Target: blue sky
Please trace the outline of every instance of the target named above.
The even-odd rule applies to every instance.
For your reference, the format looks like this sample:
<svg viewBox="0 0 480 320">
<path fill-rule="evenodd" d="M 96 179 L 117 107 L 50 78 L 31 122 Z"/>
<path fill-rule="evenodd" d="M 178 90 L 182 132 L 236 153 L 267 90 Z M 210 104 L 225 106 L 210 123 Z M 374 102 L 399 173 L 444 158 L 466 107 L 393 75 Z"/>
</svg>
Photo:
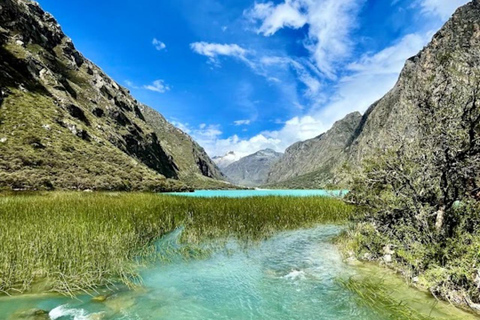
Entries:
<svg viewBox="0 0 480 320">
<path fill-rule="evenodd" d="M 274 1 L 250 0 L 92 0 L 74 1 L 40 0 L 42 7 L 53 14 L 79 50 L 120 84 L 130 89 L 135 98 L 159 111 L 169 120 L 194 137 L 211 156 L 220 155 L 232 150 L 241 155 L 246 155 L 268 147 L 282 151 L 294 142 L 311 138 L 329 129 L 334 122 L 353 111 L 364 112 L 369 105 L 384 95 L 394 85 L 405 60 L 419 51 L 455 10 L 468 0 L 278 0 Z"/>
</svg>

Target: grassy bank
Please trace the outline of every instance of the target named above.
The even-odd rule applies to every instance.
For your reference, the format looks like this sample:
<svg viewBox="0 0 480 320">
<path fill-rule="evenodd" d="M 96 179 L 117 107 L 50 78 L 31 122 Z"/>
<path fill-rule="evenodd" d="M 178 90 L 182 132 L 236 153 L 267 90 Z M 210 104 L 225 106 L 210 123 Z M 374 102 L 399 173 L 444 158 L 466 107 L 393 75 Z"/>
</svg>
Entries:
<svg viewBox="0 0 480 320">
<path fill-rule="evenodd" d="M 130 284 L 137 280 L 138 256 L 147 256 L 153 251 L 153 242 L 163 235 L 181 226 L 185 227 L 183 238 L 186 242 L 197 242 L 213 238 L 235 237 L 247 240 L 258 240 L 271 236 L 273 232 L 312 226 L 321 223 L 342 223 L 352 214 L 351 208 L 339 200 L 315 197 L 309 198 L 287 198 L 205 199 L 138 193 L 37 193 L 28 195 L 2 195 L 0 199 L 0 291 L 7 294 L 27 292 L 33 288 L 64 293 L 93 289 L 97 287 L 120 282 Z"/>
</svg>

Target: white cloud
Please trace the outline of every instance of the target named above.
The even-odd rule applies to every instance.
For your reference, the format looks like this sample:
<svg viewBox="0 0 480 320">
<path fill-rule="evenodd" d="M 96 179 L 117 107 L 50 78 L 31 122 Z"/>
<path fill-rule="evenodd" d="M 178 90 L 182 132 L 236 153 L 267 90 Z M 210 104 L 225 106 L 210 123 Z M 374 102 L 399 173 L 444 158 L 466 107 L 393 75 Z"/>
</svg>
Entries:
<svg viewBox="0 0 480 320">
<path fill-rule="evenodd" d="M 127 87 L 133 89 L 138 89 L 138 86 L 133 83 L 133 82 L 129 80 L 125 80 L 124 82 Z"/>
<path fill-rule="evenodd" d="M 156 50 L 161 51 L 165 49 L 166 47 L 165 43 L 164 43 L 161 41 L 155 38 L 152 41 L 152 45 L 154 46 Z"/>
<path fill-rule="evenodd" d="M 207 56 L 212 64 L 218 65 L 218 56 L 223 56 L 234 57 L 244 61 L 247 61 L 246 56 L 249 51 L 245 49 L 236 44 L 223 44 L 203 42 L 196 42 L 190 44 L 191 49 L 195 52 L 201 55 Z"/>
<path fill-rule="evenodd" d="M 429 32 L 425 34 L 409 34 L 403 37 L 398 43 L 386 48 L 378 53 L 371 55 L 364 55 L 357 61 L 350 64 L 347 68 L 360 74 L 370 73 L 371 74 L 394 74 L 396 75 L 405 63 L 405 60 L 414 55 L 428 42 L 433 34 L 433 32 Z"/>
<path fill-rule="evenodd" d="M 421 0 L 420 4 L 424 12 L 425 13 L 432 14 L 437 16 L 444 20 L 448 19 L 455 11 L 459 7 L 469 2 L 471 0 Z"/>
<path fill-rule="evenodd" d="M 389 90 L 393 88 L 398 79 L 399 74 L 403 67 L 407 59 L 417 54 L 430 39 L 434 32 L 428 32 L 424 34 L 409 34 L 405 36 L 396 43 L 376 53 L 368 55 L 364 55 L 355 62 L 348 65 L 347 69 L 351 71 L 351 74 L 341 78 L 334 93 L 327 104 L 323 105 L 321 109 L 311 111 L 312 117 L 324 119 L 329 128 L 335 121 L 340 119 L 350 112 L 357 111 L 364 112 L 373 103 L 384 96 Z"/>
<path fill-rule="evenodd" d="M 245 125 L 249 125 L 251 122 L 251 120 L 238 120 L 234 121 L 234 124 L 237 126 Z"/>
<path fill-rule="evenodd" d="M 270 36 L 274 34 L 279 30 L 285 27 L 296 29 L 303 27 L 307 22 L 307 17 L 301 12 L 303 5 L 302 1 L 292 1 L 286 0 L 285 2 L 276 6 L 271 2 L 265 3 L 255 3 L 254 8 L 251 10 L 246 12 L 247 16 L 254 21 L 256 20 L 260 20 L 263 22 L 257 31 L 258 33 L 262 33 L 267 36 Z"/>
<path fill-rule="evenodd" d="M 313 137 L 323 132 L 326 128 L 322 122 L 309 116 L 303 117 L 296 117 L 287 121 L 282 129 L 277 131 L 264 131 L 248 139 L 243 139 L 236 135 L 223 139 L 220 138 L 220 135 L 211 135 L 207 136 L 198 130 L 190 130 L 189 132 L 197 142 L 201 144 L 211 156 L 222 155 L 232 150 L 238 155 L 243 157 L 263 149 L 270 148 L 279 151 L 283 151 L 289 146 L 295 142 Z"/>
<path fill-rule="evenodd" d="M 170 89 L 171 89 L 169 85 L 165 84 L 164 80 L 155 80 L 152 84 L 148 85 L 145 85 L 144 88 L 148 90 L 161 93 L 165 93 L 166 91 L 170 91 Z"/>
<path fill-rule="evenodd" d="M 344 59 L 350 56 L 352 44 L 350 34 L 356 25 L 356 17 L 358 11 L 365 0 L 284 0 L 282 4 L 275 5 L 271 2 L 263 3 L 256 3 L 252 9 L 245 11 L 244 15 L 251 20 L 260 22 L 257 32 L 269 37 L 282 28 L 289 28 L 298 29 L 308 24 L 309 30 L 308 36 L 304 41 L 305 47 L 310 51 L 312 59 L 317 67 L 328 77 L 335 78 L 336 65 Z"/>
</svg>

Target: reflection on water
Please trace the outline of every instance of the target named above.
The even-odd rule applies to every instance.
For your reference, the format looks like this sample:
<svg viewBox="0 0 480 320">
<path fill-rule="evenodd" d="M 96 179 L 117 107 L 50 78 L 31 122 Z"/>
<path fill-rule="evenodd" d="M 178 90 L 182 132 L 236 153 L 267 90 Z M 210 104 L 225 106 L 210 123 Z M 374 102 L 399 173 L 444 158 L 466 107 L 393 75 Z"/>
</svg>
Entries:
<svg viewBox="0 0 480 320">
<path fill-rule="evenodd" d="M 242 250 L 233 243 L 228 243 L 228 250 L 224 250 L 208 258 L 197 260 L 171 259 L 172 263 L 160 263 L 143 271 L 145 286 L 139 290 L 118 292 L 110 296 L 103 297 L 95 303 L 90 296 L 83 296 L 76 300 L 53 296 L 26 296 L 0 299 L 0 319 L 15 319 L 24 318 L 34 308 L 48 310 L 50 319 L 68 320 L 121 319 L 275 319 L 341 319 L 370 320 L 381 319 L 365 307 L 359 307 L 357 298 L 335 281 L 339 277 L 350 277 L 359 271 L 344 264 L 338 252 L 329 240 L 340 232 L 340 228 L 333 226 L 323 226 L 318 228 L 283 233 L 248 250 Z M 163 239 L 159 244 L 159 248 L 178 246 L 176 242 L 179 231 Z M 422 301 L 424 305 L 432 302 L 426 295 Z M 403 294 L 413 293 L 418 294 L 416 290 L 406 289 Z"/>
</svg>

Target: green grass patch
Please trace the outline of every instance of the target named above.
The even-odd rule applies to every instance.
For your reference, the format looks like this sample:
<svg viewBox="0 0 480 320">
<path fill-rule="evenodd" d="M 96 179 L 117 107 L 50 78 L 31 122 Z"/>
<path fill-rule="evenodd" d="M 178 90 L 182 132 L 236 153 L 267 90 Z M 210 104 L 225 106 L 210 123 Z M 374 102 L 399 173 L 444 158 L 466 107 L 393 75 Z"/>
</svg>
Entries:
<svg viewBox="0 0 480 320">
<path fill-rule="evenodd" d="M 235 199 L 217 198 L 211 199 L 180 197 L 141 193 L 56 193 L 5 194 L 0 199 L 0 291 L 8 294 L 32 291 L 51 291 L 70 294 L 80 290 L 92 290 L 98 287 L 122 282 L 128 285 L 138 283 L 138 267 L 144 260 L 137 257 L 151 257 L 155 252 L 155 240 L 181 226 L 185 227 L 182 238 L 185 243 L 197 244 L 208 240 L 232 237 L 247 241 L 255 241 L 265 239 L 279 231 L 310 227 L 322 223 L 343 223 L 352 215 L 352 208 L 339 200 L 319 197 L 304 198 L 274 197 Z"/>
</svg>

